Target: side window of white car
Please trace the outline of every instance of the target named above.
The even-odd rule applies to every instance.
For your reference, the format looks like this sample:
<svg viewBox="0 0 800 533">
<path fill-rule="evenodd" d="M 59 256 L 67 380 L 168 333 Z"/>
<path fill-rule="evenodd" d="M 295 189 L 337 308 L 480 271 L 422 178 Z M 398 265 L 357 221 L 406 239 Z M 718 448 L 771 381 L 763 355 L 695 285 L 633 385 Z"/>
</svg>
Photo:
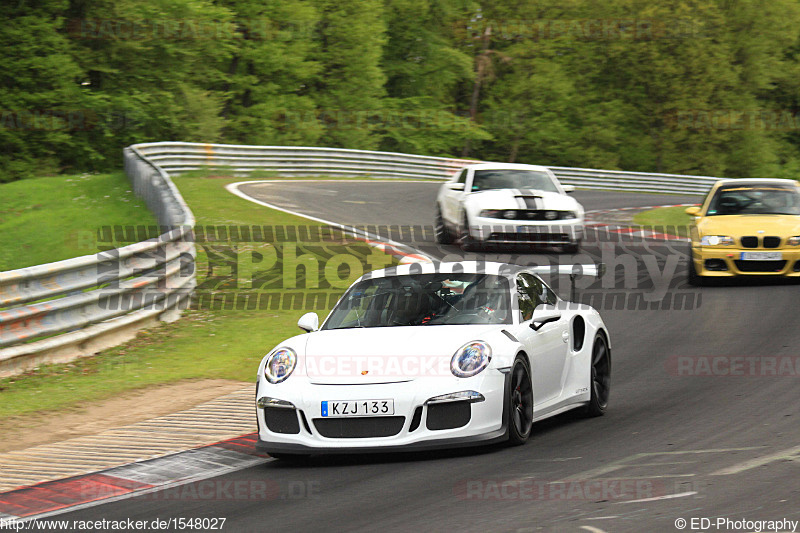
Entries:
<svg viewBox="0 0 800 533">
<path fill-rule="evenodd" d="M 520 319 L 522 322 L 532 319 L 533 312 L 537 305 L 537 295 L 531 288 L 529 282 L 530 276 L 523 274 L 518 275 L 516 280 L 518 296 L 518 305 L 520 313 Z"/>
<path fill-rule="evenodd" d="M 556 294 L 548 285 L 543 282 L 538 278 L 534 278 L 536 282 L 541 286 L 542 302 L 548 305 L 556 305 L 558 301 L 558 298 Z"/>
<path fill-rule="evenodd" d="M 517 276 L 518 299 L 519 307 L 522 321 L 526 321 L 531 318 L 535 308 L 542 304 L 553 305 L 557 304 L 557 296 L 549 287 L 538 278 L 530 274 L 522 273 Z"/>
<path fill-rule="evenodd" d="M 467 173 L 468 175 L 468 171 L 465 167 L 460 173 L 455 183 L 466 183 Z"/>
</svg>

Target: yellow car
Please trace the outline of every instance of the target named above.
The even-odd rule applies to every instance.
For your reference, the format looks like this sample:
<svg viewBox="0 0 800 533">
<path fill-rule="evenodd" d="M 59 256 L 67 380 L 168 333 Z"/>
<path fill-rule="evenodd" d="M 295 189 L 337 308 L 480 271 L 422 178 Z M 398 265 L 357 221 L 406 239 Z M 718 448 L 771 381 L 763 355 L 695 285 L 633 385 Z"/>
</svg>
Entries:
<svg viewBox="0 0 800 533">
<path fill-rule="evenodd" d="M 800 277 L 800 186 L 796 181 L 787 179 L 728 179 L 717 182 L 712 188 L 701 207 L 688 207 L 686 213 L 696 218 L 690 229 L 691 243 L 691 259 L 689 263 L 689 283 L 699 285 L 708 277 L 729 277 L 742 275 Z"/>
</svg>

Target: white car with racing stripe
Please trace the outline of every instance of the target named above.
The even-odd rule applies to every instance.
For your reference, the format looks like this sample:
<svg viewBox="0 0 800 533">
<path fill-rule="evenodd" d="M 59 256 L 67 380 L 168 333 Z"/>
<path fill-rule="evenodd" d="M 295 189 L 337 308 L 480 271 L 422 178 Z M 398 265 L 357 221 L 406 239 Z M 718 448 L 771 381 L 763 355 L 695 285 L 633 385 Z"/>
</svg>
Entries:
<svg viewBox="0 0 800 533">
<path fill-rule="evenodd" d="M 392 267 L 363 275 L 348 290 L 320 327 L 316 313 L 306 313 L 297 324 L 306 332 L 281 342 L 264 357 L 258 368 L 256 400 L 259 439 L 256 447 L 278 458 L 321 453 L 376 452 L 468 446 L 504 441 L 520 445 L 528 439 L 534 422 L 579 407 L 592 417 L 605 413 L 610 391 L 611 347 L 608 332 L 598 312 L 591 307 L 562 300 L 539 276 L 540 272 L 552 273 L 551 267 L 533 267 L 477 261 L 449 263 L 419 263 Z M 590 276 L 602 276 L 602 268 L 596 265 L 555 266 L 556 271 L 576 279 L 573 269 Z"/>
<path fill-rule="evenodd" d="M 584 208 L 568 194 L 574 191 L 574 187 L 561 185 L 553 173 L 547 167 L 521 164 L 482 163 L 465 167 L 440 188 L 436 201 L 435 227 L 437 243 L 448 244 L 459 238 L 462 249 L 469 251 L 485 244 L 555 246 L 564 252 L 577 253 L 584 233 Z"/>
</svg>

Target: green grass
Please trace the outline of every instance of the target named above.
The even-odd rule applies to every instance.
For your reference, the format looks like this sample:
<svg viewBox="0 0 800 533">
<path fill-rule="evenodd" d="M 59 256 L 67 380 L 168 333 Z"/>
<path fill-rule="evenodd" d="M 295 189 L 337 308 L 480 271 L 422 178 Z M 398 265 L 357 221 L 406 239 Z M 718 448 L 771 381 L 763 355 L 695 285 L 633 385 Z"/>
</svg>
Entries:
<svg viewBox="0 0 800 533">
<path fill-rule="evenodd" d="M 676 207 L 663 207 L 650 210 L 644 211 L 635 215 L 633 220 L 635 224 L 645 226 L 689 226 L 693 218 L 685 213 L 686 206 L 678 206 Z"/>
<path fill-rule="evenodd" d="M 117 172 L 110 174 L 49 177 L 19 181 L 0 185 L 0 271 L 11 270 L 80 256 L 97 252 L 96 241 L 97 229 L 104 226 L 153 225 L 156 221 L 141 199 L 132 194 L 131 185 L 124 173 Z"/>
<path fill-rule="evenodd" d="M 186 380 L 227 379 L 253 382 L 259 361 L 264 354 L 283 339 L 301 332 L 295 322 L 307 309 L 219 310 L 205 308 L 187 311 L 179 322 L 162 325 L 142 333 L 125 345 L 107 350 L 96 356 L 66 364 L 45 366 L 21 376 L 0 380 L 0 420 L 51 409 L 54 404 L 61 409 L 75 408 L 127 391 Z M 281 245 L 252 242 L 234 244 L 198 242 L 197 278 L 201 286 L 212 275 L 220 276 L 220 282 L 198 292 L 219 302 L 226 294 L 257 291 L 259 285 L 279 293 L 285 281 L 278 271 L 296 268 L 298 261 L 284 261 L 271 268 L 266 263 L 283 250 Z M 224 186 L 242 178 L 182 176 L 174 180 L 196 217 L 198 226 L 221 225 L 297 225 L 318 226 L 312 222 L 246 201 L 225 191 Z M 299 255 L 306 253 L 322 259 L 338 254 L 361 257 L 362 263 L 366 255 L 386 262 L 391 259 L 360 242 L 341 244 L 311 244 L 295 251 Z M 213 247 L 235 252 L 239 269 L 235 277 L 231 268 L 216 267 L 209 272 L 209 251 L 214 252 Z M 346 287 L 358 273 L 343 268 L 337 271 Z M 303 269 L 298 269 L 297 284 L 301 293 L 306 283 Z M 323 316 L 329 310 L 312 308 Z M 340 293 L 342 288 L 328 292 Z M 46 406 L 41 399 L 47 396 Z"/>
</svg>

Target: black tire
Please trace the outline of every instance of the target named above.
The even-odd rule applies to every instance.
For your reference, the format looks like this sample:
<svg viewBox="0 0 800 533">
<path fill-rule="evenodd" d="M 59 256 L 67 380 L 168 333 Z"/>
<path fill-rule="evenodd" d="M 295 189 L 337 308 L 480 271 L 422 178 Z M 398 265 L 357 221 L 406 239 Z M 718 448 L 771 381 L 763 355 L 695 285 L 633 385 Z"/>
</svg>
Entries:
<svg viewBox="0 0 800 533">
<path fill-rule="evenodd" d="M 508 443 L 513 446 L 524 444 L 530 436 L 533 422 L 533 391 L 528 360 L 522 355 L 518 355 L 515 359 L 510 372 L 510 383 L 507 400 L 507 423 L 509 436 Z"/>
<path fill-rule="evenodd" d="M 694 262 L 692 248 L 690 244 L 688 251 L 688 276 L 687 274 L 688 283 L 693 286 L 703 286 L 705 282 L 704 278 L 697 273 L 696 268 Z"/>
<path fill-rule="evenodd" d="M 595 338 L 591 354 L 591 362 L 590 385 L 591 397 L 586 409 L 587 415 L 594 417 L 603 415 L 607 409 L 610 392 L 611 364 L 611 356 L 607 341 L 605 337 L 602 333 L 598 333 Z"/>
<path fill-rule="evenodd" d="M 435 238 L 437 243 L 442 244 L 450 244 L 454 241 L 454 237 L 447 226 L 443 219 L 440 206 L 437 203 L 436 207 L 435 218 Z"/>
<path fill-rule="evenodd" d="M 467 252 L 476 251 L 478 247 L 474 239 L 470 234 L 468 217 L 465 211 L 462 218 L 462 224 L 459 230 L 460 246 L 463 251 Z"/>
</svg>

